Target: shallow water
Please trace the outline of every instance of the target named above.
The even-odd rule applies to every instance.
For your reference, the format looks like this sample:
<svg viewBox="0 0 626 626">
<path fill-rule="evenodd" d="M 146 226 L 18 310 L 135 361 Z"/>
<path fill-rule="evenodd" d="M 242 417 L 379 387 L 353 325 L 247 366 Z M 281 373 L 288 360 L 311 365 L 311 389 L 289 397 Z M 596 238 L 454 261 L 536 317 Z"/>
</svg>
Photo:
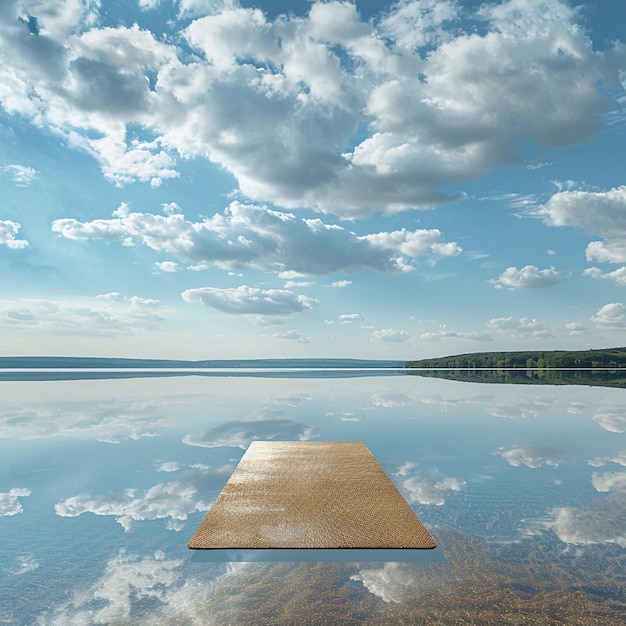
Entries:
<svg viewBox="0 0 626 626">
<path fill-rule="evenodd" d="M 476 384 L 400 375 L 336 377 L 308 372 L 306 377 L 179 376 L 131 379 L 0 382 L 0 624 L 334 624 L 426 623 L 433 624 L 623 624 L 626 618 L 626 390 L 588 387 Z M 187 542 L 252 439 L 364 441 L 437 540 L 445 559 L 434 563 L 221 563 L 192 561 Z"/>
</svg>

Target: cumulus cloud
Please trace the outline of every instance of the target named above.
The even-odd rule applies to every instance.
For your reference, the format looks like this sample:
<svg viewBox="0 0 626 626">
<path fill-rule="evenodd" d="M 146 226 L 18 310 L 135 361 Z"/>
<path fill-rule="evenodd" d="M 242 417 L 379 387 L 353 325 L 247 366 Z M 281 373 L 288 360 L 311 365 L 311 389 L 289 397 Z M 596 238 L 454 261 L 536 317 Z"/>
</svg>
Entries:
<svg viewBox="0 0 626 626">
<path fill-rule="evenodd" d="M 305 344 L 309 344 L 311 337 L 303 335 L 295 330 L 291 329 L 283 333 L 275 333 L 271 336 L 275 339 L 285 340 L 296 343 Z"/>
<path fill-rule="evenodd" d="M 10 179 L 14 183 L 19 187 L 27 187 L 34 181 L 37 176 L 37 172 L 34 168 L 26 166 L 13 164 L 0 167 L 0 171 L 4 172 Z"/>
<path fill-rule="evenodd" d="M 226 466 L 221 468 L 208 470 L 198 469 L 187 470 L 178 479 L 165 483 L 159 483 L 142 492 L 132 488 L 125 489 L 122 493 L 109 493 L 105 495 L 95 495 L 82 494 L 70 497 L 56 504 L 55 509 L 56 514 L 62 517 L 75 517 L 87 513 L 102 516 L 112 516 L 129 533 L 134 522 L 161 519 L 168 520 L 167 529 L 180 531 L 189 515 L 195 512 L 208 510 L 217 489 L 224 483 L 233 467 Z"/>
<path fill-rule="evenodd" d="M 363 321 L 364 318 L 358 313 L 354 313 L 350 314 L 343 314 L 338 317 L 337 321 L 341 324 L 350 324 L 350 323 Z"/>
<path fill-rule="evenodd" d="M 14 488 L 6 492 L 0 492 L 0 516 L 13 516 L 23 512 L 22 504 L 19 500 L 19 498 L 24 498 L 31 495 L 31 490 L 24 488 Z"/>
<path fill-rule="evenodd" d="M 179 267 L 178 263 L 171 261 L 164 261 L 162 262 L 156 262 L 155 264 L 158 269 L 164 272 L 169 273 L 173 273 L 178 271 Z"/>
<path fill-rule="evenodd" d="M 305 295 L 299 295 L 289 290 L 281 289 L 272 289 L 266 290 L 250 287 L 244 285 L 237 288 L 219 288 L 205 287 L 185 290 L 182 294 L 183 299 L 189 303 L 199 303 L 226 313 L 249 316 L 254 316 L 262 325 L 269 318 L 287 316 L 313 308 L 318 305 L 318 301 Z"/>
<path fill-rule="evenodd" d="M 211 448 L 218 447 L 238 447 L 245 450 L 253 440 L 293 440 L 306 441 L 315 436 L 313 428 L 296 421 L 286 418 L 277 418 L 275 419 L 240 420 L 230 421 L 198 434 L 188 434 L 182 440 L 187 445 Z"/>
<path fill-rule="evenodd" d="M 526 447 L 513 447 L 509 449 L 500 448 L 497 453 L 511 465 L 519 468 L 522 464 L 532 469 L 538 468 L 544 465 L 548 465 L 557 468 L 566 458 L 563 452 L 550 447 L 534 446 Z"/>
<path fill-rule="evenodd" d="M 570 335 L 577 335 L 584 334 L 586 331 L 585 327 L 581 324 L 577 322 L 571 322 L 564 325 Z"/>
<path fill-rule="evenodd" d="M 497 288 L 507 287 L 512 289 L 527 288 L 545 288 L 553 286 L 564 281 L 565 277 L 553 267 L 545 269 L 540 269 L 533 265 L 527 265 L 519 269 L 516 267 L 509 267 L 496 279 L 488 281 Z"/>
<path fill-rule="evenodd" d="M 139 326 L 145 331 L 153 328 L 165 320 L 162 306 L 159 301 L 138 296 L 125 296 L 115 292 L 90 298 L 86 297 L 69 300 L 35 299 L 26 298 L 14 300 L 0 300 L 0 324 L 8 329 L 32 331 L 36 329 L 57 334 L 67 331 L 77 334 L 121 335 L 134 333 Z"/>
<path fill-rule="evenodd" d="M 620 302 L 615 302 L 604 305 L 590 318 L 597 327 L 613 328 L 626 328 L 626 306 Z"/>
<path fill-rule="evenodd" d="M 382 329 L 373 331 L 371 335 L 371 341 L 378 342 L 402 343 L 407 342 L 411 339 L 411 335 L 407 331 L 394 329 Z"/>
<path fill-rule="evenodd" d="M 22 249 L 29 246 L 29 242 L 24 239 L 17 239 L 16 237 L 21 227 L 20 223 L 9 220 L 0 220 L 0 245 L 4 245 L 8 248 L 13 249 Z"/>
<path fill-rule="evenodd" d="M 489 332 L 473 331 L 461 331 L 449 330 L 444 327 L 432 332 L 432 331 L 421 334 L 420 339 L 433 342 L 456 338 L 482 342 L 489 341 L 493 341 L 493 338 Z"/>
<path fill-rule="evenodd" d="M 338 280 L 340 281 L 336 281 L 331 284 L 331 287 L 336 288 L 343 288 L 347 287 L 352 284 L 352 281 L 348 280 Z"/>
<path fill-rule="evenodd" d="M 586 268 L 582 274 L 597 279 L 602 279 L 611 280 L 621 286 L 626 285 L 626 265 L 615 270 L 608 272 L 604 272 L 600 269 L 596 267 Z"/>
<path fill-rule="evenodd" d="M 586 251 L 587 260 L 601 262 L 626 263 L 626 186 L 622 186 L 601 192 L 589 192 L 577 190 L 560 191 L 535 212 L 548 224 L 554 226 L 569 226 L 581 228 L 589 234 L 602 236 L 604 241 L 595 241 L 588 244 Z M 619 271 L 607 276 L 619 282 L 622 275 Z M 590 275 L 597 278 L 604 277 L 598 269 L 592 269 Z"/>
<path fill-rule="evenodd" d="M 190 222 L 180 213 L 169 212 L 165 215 L 131 212 L 125 203 L 119 206 L 112 218 L 81 222 L 73 218 L 54 220 L 51 230 L 67 238 L 78 240 L 98 239 L 130 246 L 139 244 L 197 266 L 214 266 L 229 270 L 252 268 L 292 277 L 303 275 L 323 275 L 339 271 L 354 271 L 369 269 L 384 272 L 405 272 L 411 269 L 410 261 L 426 255 L 455 256 L 462 250 L 455 242 L 446 242 L 438 229 L 425 230 L 382 232 L 360 236 L 336 224 L 328 224 L 319 219 L 300 219 L 292 214 L 271 210 L 266 207 L 232 202 L 223 212 L 201 222 Z"/>
<path fill-rule="evenodd" d="M 524 317 L 520 318 L 510 317 L 493 318 L 489 320 L 487 326 L 493 333 L 505 333 L 511 336 L 524 337 L 549 337 L 553 335 L 538 320 Z"/>
<path fill-rule="evenodd" d="M 178 174 L 177 159 L 204 157 L 233 173 L 244 195 L 289 208 L 305 206 L 347 217 L 365 217 L 376 211 L 392 212 L 415 207 L 431 207 L 463 196 L 444 191 L 450 186 L 481 177 L 494 168 L 524 163 L 515 146 L 528 142 L 560 148 L 586 141 L 598 129 L 598 115 L 618 105 L 610 89 L 619 82 L 615 48 L 599 53 L 577 22 L 578 13 L 561 0 L 512 0 L 467 14 L 470 26 L 464 33 L 458 2 L 397 2 L 384 14 L 365 21 L 351 2 L 314 2 L 305 16 L 283 15 L 271 21 L 259 10 L 225 0 L 181 0 L 177 7 L 185 22 L 169 41 L 139 26 L 106 28 L 98 23 L 100 3 L 63 0 L 51 8 L 44 2 L 30 2 L 27 15 L 18 2 L 4 2 L 0 18 L 0 102 L 6 111 L 23 115 L 46 127 L 96 159 L 105 175 L 119 185 L 136 179 L 155 185 Z M 140 0 L 143 9 L 155 7 L 159 0 Z"/>
</svg>

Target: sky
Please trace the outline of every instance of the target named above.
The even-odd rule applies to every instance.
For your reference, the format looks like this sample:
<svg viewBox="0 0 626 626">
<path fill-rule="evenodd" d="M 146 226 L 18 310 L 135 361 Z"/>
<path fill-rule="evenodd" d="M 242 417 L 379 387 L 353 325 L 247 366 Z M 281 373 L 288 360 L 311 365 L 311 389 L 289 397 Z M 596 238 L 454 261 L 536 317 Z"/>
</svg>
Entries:
<svg viewBox="0 0 626 626">
<path fill-rule="evenodd" d="M 0 353 L 7 355 L 64 355 L 194 359 L 294 357 L 341 357 L 411 359 L 479 351 L 601 348 L 626 345 L 626 117 L 626 51 L 622 1 L 509 0 L 503 1 L 418 0 L 346 2 L 199 0 L 0 0 Z"/>
</svg>

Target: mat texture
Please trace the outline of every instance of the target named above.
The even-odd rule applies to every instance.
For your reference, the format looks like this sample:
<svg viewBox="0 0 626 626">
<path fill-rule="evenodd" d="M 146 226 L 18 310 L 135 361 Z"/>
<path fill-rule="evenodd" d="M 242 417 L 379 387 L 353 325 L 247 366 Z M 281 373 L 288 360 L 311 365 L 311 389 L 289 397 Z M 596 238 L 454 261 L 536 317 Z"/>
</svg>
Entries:
<svg viewBox="0 0 626 626">
<path fill-rule="evenodd" d="M 392 548 L 429 549 L 437 547 L 434 540 L 363 442 L 326 442 L 258 441 L 251 444 L 189 543 L 190 549 L 323 548 Z"/>
</svg>

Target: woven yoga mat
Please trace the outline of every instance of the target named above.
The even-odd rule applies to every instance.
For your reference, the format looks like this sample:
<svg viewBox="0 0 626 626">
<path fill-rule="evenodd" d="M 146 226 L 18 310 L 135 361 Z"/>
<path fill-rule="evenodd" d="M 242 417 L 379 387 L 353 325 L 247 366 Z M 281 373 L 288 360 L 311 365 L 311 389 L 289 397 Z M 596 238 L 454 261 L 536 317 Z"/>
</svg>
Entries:
<svg viewBox="0 0 626 626">
<path fill-rule="evenodd" d="M 390 548 L 429 549 L 437 547 L 434 540 L 366 446 L 360 442 L 330 442 L 254 441 L 250 446 L 188 544 L 190 549 L 355 548 Z"/>
</svg>

